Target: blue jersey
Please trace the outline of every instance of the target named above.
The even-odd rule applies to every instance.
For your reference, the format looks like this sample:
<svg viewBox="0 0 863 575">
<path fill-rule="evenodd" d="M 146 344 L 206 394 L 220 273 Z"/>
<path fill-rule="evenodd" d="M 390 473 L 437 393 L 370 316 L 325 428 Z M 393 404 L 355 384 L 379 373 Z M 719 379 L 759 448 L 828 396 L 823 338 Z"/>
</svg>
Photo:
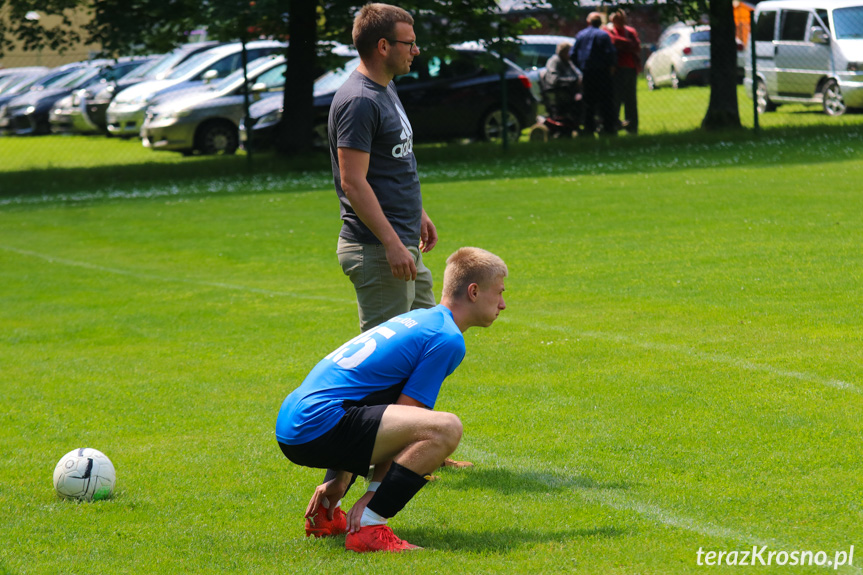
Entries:
<svg viewBox="0 0 863 575">
<path fill-rule="evenodd" d="M 402 393 L 430 408 L 434 407 L 443 380 L 453 372 L 465 356 L 464 338 L 447 307 L 440 305 L 432 308 L 416 310 L 393 318 L 349 341 L 325 357 L 309 374 L 300 386 L 283 401 L 276 424 L 276 436 L 279 442 L 291 445 L 303 444 L 319 437 L 334 427 L 345 413 L 345 406 L 393 404 Z"/>
</svg>

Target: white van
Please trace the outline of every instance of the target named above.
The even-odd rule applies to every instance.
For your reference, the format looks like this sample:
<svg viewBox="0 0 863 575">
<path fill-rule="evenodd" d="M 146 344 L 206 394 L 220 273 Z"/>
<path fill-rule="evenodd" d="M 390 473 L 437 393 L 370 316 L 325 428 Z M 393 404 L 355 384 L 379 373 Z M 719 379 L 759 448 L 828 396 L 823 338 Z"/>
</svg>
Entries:
<svg viewBox="0 0 863 575">
<path fill-rule="evenodd" d="M 828 115 L 841 115 L 849 108 L 863 107 L 863 0 L 765 0 L 758 4 L 755 11 L 755 26 L 752 36 L 755 42 L 757 99 L 759 112 L 771 111 L 783 103 L 820 104 Z M 751 57 L 747 57 L 744 83 L 748 94 L 752 95 L 752 74 Z"/>
</svg>

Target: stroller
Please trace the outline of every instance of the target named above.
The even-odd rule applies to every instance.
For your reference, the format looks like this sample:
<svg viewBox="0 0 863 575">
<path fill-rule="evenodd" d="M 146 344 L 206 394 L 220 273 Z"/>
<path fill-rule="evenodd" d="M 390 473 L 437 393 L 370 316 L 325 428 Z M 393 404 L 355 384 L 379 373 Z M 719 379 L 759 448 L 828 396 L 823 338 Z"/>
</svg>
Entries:
<svg viewBox="0 0 863 575">
<path fill-rule="evenodd" d="M 573 133 L 579 131 L 581 124 L 582 106 L 581 77 L 575 77 L 559 78 L 555 85 L 550 85 L 546 76 L 546 68 L 540 72 L 539 83 L 542 101 L 549 116 L 539 116 L 539 122 L 547 129 L 550 136 L 554 138 L 565 137 L 572 137 Z"/>
</svg>

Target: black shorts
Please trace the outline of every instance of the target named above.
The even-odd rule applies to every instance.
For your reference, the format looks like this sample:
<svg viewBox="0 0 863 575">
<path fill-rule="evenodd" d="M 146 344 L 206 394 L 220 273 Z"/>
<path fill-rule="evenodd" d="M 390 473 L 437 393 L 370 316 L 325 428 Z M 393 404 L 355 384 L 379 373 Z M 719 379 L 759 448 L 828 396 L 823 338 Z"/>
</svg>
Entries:
<svg viewBox="0 0 863 575">
<path fill-rule="evenodd" d="M 302 466 L 351 472 L 363 476 L 368 473 L 378 430 L 384 412 L 389 405 L 345 406 L 345 414 L 333 428 L 319 437 L 304 444 L 290 445 L 279 442 L 279 446 L 286 457 L 294 463 Z"/>
</svg>

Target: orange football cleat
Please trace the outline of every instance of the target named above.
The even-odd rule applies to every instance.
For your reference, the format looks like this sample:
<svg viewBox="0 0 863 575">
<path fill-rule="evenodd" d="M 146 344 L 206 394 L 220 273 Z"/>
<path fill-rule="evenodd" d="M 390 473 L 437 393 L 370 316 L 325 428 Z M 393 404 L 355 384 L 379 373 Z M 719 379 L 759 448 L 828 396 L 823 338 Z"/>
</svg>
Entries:
<svg viewBox="0 0 863 575">
<path fill-rule="evenodd" d="M 385 525 L 375 525 L 371 526 L 361 527 L 356 533 L 349 533 L 346 539 L 345 546 L 347 550 L 363 553 L 368 552 L 386 551 L 391 552 L 399 552 L 422 549 L 422 547 L 416 546 L 398 538 L 393 532 L 391 528 Z"/>
<path fill-rule="evenodd" d="M 347 531 L 346 513 L 339 507 L 336 508 L 332 520 L 327 518 L 328 510 L 323 505 L 319 505 L 314 515 L 306 518 L 305 525 L 306 536 L 324 537 L 340 535 L 348 532 Z"/>
</svg>

